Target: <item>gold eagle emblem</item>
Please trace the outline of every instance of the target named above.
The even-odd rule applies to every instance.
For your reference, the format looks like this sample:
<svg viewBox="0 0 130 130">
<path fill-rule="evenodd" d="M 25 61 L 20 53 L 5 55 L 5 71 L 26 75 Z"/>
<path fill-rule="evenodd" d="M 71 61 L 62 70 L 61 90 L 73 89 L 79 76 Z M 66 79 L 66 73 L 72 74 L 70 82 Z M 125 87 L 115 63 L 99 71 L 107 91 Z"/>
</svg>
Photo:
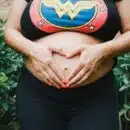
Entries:
<svg viewBox="0 0 130 130">
<path fill-rule="evenodd" d="M 58 17 L 60 18 L 65 14 L 67 13 L 70 17 L 72 21 L 73 20 L 81 10 L 85 9 L 88 10 L 94 7 L 96 7 L 96 6 L 98 2 L 96 1 L 86 1 L 84 0 L 76 2 L 76 4 L 71 4 L 73 3 L 69 0 L 67 2 L 63 3 L 59 0 L 42 0 L 41 3 L 42 3 L 46 6 L 48 7 L 52 7 L 54 8 L 56 13 L 57 13 Z"/>
</svg>

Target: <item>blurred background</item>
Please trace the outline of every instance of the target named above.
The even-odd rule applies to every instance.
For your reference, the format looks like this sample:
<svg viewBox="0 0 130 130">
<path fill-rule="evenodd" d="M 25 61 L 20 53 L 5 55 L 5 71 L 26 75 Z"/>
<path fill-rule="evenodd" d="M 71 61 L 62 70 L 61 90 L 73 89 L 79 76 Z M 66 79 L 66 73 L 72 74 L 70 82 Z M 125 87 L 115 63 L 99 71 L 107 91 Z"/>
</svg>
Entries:
<svg viewBox="0 0 130 130">
<path fill-rule="evenodd" d="M 8 13 L 10 5 L 12 0 L 0 0 L 0 130 L 19 130 L 19 125 L 17 120 L 15 117 L 15 99 L 16 95 L 15 94 L 18 81 L 21 70 L 21 68 L 23 64 L 23 56 L 18 53 L 17 53 L 5 44 L 3 36 L 4 24 L 5 26 L 8 17 Z M 119 124 L 120 130 L 130 130 L 130 53 L 126 54 L 118 57 L 118 62 L 117 67 L 113 69 L 116 78 L 115 85 L 115 87 L 117 87 L 119 91 Z M 116 36 L 116 37 L 121 36 L 119 32 Z"/>
</svg>

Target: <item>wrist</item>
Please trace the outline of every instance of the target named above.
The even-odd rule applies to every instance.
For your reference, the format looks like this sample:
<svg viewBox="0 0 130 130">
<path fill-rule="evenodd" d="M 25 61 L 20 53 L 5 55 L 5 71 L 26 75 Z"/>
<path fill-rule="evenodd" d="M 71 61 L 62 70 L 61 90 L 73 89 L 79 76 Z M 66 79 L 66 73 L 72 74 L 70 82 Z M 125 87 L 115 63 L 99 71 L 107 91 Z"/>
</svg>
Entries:
<svg viewBox="0 0 130 130">
<path fill-rule="evenodd" d="M 111 57 L 112 58 L 116 56 L 116 50 L 114 48 L 114 43 L 113 45 L 112 41 L 107 41 L 109 42 L 103 43 L 104 49 L 105 47 L 104 51 L 109 58 Z"/>
<path fill-rule="evenodd" d="M 26 47 L 26 56 L 31 57 L 36 53 L 35 50 L 36 43 L 35 45 L 35 43 L 31 41 L 31 42 L 28 43 Z"/>
</svg>

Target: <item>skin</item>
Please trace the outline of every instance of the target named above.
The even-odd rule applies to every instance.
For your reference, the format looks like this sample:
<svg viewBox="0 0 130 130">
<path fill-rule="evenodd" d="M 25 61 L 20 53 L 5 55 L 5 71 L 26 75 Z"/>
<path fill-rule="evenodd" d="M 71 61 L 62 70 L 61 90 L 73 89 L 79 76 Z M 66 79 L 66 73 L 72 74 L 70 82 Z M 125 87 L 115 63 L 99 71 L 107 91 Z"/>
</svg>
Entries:
<svg viewBox="0 0 130 130">
<path fill-rule="evenodd" d="M 104 46 L 109 46 L 106 48 L 112 48 L 110 49 L 106 49 L 106 52 L 105 51 L 101 49 L 103 45 L 91 46 L 87 48 L 85 47 L 82 48 L 82 47 L 72 51 L 68 56 L 68 57 L 72 57 L 73 56 L 77 53 L 81 53 L 79 66 L 69 75 L 65 82 L 67 83 L 66 87 L 75 87 L 79 85 L 84 84 L 87 79 L 89 79 L 89 77 L 93 75 L 93 72 L 98 70 L 98 66 L 101 65 L 103 60 L 105 59 L 114 57 L 126 52 L 129 52 L 130 50 L 130 14 L 126 13 L 129 11 L 129 7 L 128 6 L 130 3 L 130 1 L 126 0 L 122 0 L 122 1 L 116 3 L 117 8 L 121 17 L 122 28 L 121 29 L 122 36 L 119 37 L 119 38 L 109 41 L 106 42 Z M 109 51 L 107 51 L 107 50 L 111 50 Z M 87 56 L 90 55 L 89 57 Z"/>
<path fill-rule="evenodd" d="M 123 0 L 116 3 L 117 8 L 119 12 L 121 19 L 121 31 L 122 35 L 119 37 L 110 41 L 104 43 L 100 40 L 95 38 L 88 35 L 75 32 L 63 32 L 52 34 L 46 37 L 43 37 L 34 41 L 32 41 L 26 38 L 21 34 L 20 21 L 21 16 L 28 2 L 21 0 L 14 0 L 10 11 L 7 24 L 5 28 L 4 35 L 6 43 L 11 47 L 24 55 L 24 63 L 30 72 L 41 81 L 59 89 L 62 88 L 69 88 L 82 86 L 90 83 L 102 77 L 112 69 L 113 63 L 113 57 L 117 56 L 130 51 L 130 19 L 129 8 L 130 0 Z M 68 64 L 67 70 L 66 72 L 65 67 L 59 68 Z"/>
<path fill-rule="evenodd" d="M 35 41 L 37 44 L 41 44 L 44 43 L 44 47 L 45 46 L 49 44 L 53 49 L 54 47 L 58 49 L 59 47 L 61 48 L 61 52 L 68 54 L 72 51 L 75 51 L 76 47 L 78 49 L 81 47 L 86 47 L 89 49 L 88 47 L 93 45 L 94 47 L 96 44 L 98 45 L 102 42 L 98 39 L 94 38 L 90 36 L 86 36 L 86 34 L 82 34 L 74 32 L 63 32 L 65 33 L 59 32 L 61 33 L 55 33 L 57 34 L 50 35 L 47 37 L 42 38 Z M 66 79 L 72 72 L 77 66 L 78 68 L 80 58 L 80 54 L 77 54 L 74 56 L 67 58 L 67 55 L 66 57 L 58 54 L 57 53 L 53 53 L 52 64 L 52 68 L 56 68 L 56 72 L 61 73 L 62 73 L 61 76 L 62 79 Z M 86 80 L 85 84 L 89 84 L 89 83 L 93 82 L 103 76 L 107 73 L 112 69 L 113 61 L 112 57 L 106 60 L 104 60 L 102 65 L 99 65 L 98 72 L 97 70 Z M 28 58 L 24 59 L 26 65 L 28 69 L 32 72 L 33 67 L 28 59 L 26 59 Z M 98 52 L 102 52 L 100 51 L 105 49 L 106 48 L 100 48 L 99 47 Z M 68 36 L 75 35 L 75 38 L 71 37 Z M 68 88 L 65 84 L 64 88 Z M 77 85 L 76 87 L 78 87 Z M 105 51 L 106 53 L 106 50 Z M 64 80 L 63 81 L 64 83 Z"/>
<path fill-rule="evenodd" d="M 55 74 L 52 70 L 50 66 L 51 60 L 51 53 L 52 53 L 48 48 L 50 47 L 41 46 L 40 44 L 36 46 L 35 47 L 35 42 L 30 40 L 26 38 L 21 34 L 20 21 L 21 16 L 27 4 L 27 2 L 23 0 L 18 0 L 20 1 L 14 0 L 12 3 L 12 5 L 9 12 L 8 21 L 5 27 L 4 35 L 5 41 L 8 45 L 17 51 L 21 53 L 30 60 L 30 64 L 32 64 L 33 68 L 32 67 L 33 72 L 32 72 L 39 80 L 43 81 L 48 84 L 51 85 L 56 86 L 54 87 L 60 88 L 63 84 L 60 79 L 60 75 L 59 78 L 57 75 L 59 74 Z M 43 53 L 42 49 L 46 50 L 46 54 L 45 52 Z"/>
</svg>

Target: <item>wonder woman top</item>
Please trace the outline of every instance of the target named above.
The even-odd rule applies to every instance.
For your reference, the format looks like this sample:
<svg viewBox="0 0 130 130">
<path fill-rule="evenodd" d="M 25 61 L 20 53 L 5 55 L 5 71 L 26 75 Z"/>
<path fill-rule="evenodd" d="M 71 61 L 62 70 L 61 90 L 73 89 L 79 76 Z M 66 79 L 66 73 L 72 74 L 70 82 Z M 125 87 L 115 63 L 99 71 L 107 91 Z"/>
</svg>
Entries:
<svg viewBox="0 0 130 130">
<path fill-rule="evenodd" d="M 28 1 L 28 2 L 27 6 L 26 6 L 21 18 L 21 30 L 23 35 L 29 39 L 32 40 L 57 32 L 62 31 L 75 31 L 88 34 L 104 41 L 110 40 L 113 39 L 116 34 L 119 31 L 120 27 L 120 19 L 119 14 L 116 8 L 114 0 L 25 0 Z"/>
</svg>

